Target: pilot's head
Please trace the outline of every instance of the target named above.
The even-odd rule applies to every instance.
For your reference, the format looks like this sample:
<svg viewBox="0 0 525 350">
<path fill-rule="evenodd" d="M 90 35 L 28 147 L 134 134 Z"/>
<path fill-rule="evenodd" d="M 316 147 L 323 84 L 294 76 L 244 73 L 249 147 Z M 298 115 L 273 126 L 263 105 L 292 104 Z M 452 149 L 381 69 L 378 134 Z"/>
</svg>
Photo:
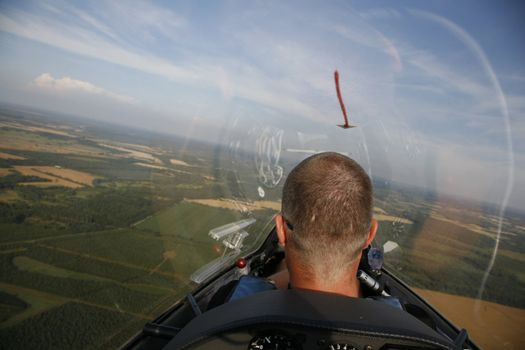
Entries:
<svg viewBox="0 0 525 350">
<path fill-rule="evenodd" d="M 282 200 L 282 214 L 276 218 L 277 229 L 280 244 L 285 246 L 290 273 L 294 273 L 294 269 L 314 280 L 322 279 L 324 284 L 334 283 L 357 268 L 358 258 L 363 249 L 373 240 L 378 225 L 372 217 L 372 185 L 370 179 L 360 165 L 351 159 L 338 153 L 327 152 L 314 155 L 304 160 L 291 171 L 284 185 Z"/>
</svg>

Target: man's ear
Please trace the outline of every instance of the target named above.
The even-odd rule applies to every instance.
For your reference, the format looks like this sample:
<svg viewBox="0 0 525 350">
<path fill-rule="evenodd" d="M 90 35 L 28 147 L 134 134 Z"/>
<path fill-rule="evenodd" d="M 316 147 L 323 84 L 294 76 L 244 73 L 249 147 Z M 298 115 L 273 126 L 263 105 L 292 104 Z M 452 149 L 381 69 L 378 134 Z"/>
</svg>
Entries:
<svg viewBox="0 0 525 350">
<path fill-rule="evenodd" d="M 279 244 L 283 247 L 285 247 L 286 243 L 286 231 L 284 219 L 282 215 L 278 214 L 275 218 L 276 228 Z"/>
<path fill-rule="evenodd" d="M 368 247 L 372 242 L 374 239 L 375 238 L 378 227 L 378 223 L 376 219 L 372 218 L 370 228 L 370 230 L 368 234 L 368 237 L 363 248 L 364 249 Z"/>
</svg>

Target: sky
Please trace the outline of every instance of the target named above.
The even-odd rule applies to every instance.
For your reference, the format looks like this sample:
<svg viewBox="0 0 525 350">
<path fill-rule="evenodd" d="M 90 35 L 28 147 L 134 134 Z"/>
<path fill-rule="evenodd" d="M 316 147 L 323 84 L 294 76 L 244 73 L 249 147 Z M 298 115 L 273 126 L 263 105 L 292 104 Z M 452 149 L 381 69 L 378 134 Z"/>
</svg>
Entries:
<svg viewBox="0 0 525 350">
<path fill-rule="evenodd" d="M 525 47 L 524 43 L 525 26 L 519 15 L 524 9 L 518 2 L 470 1 L 381 1 L 362 2 L 340 1 L 100 1 L 0 1 L 0 101 L 30 106 L 48 110 L 256 150 L 262 139 L 272 139 L 282 154 L 307 156 L 307 151 L 334 150 L 346 153 L 357 159 L 371 175 L 464 197 L 525 209 Z M 341 129 L 342 116 L 335 92 L 333 73 L 336 68 L 340 72 L 342 93 L 355 129 Z"/>
</svg>

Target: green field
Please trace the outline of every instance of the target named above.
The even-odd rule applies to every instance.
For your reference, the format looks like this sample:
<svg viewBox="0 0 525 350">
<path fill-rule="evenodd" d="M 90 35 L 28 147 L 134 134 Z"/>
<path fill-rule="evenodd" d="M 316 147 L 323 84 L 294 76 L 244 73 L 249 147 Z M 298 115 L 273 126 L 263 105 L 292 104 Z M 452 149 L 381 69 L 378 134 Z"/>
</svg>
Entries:
<svg viewBox="0 0 525 350">
<path fill-rule="evenodd" d="M 126 315 L 130 321 L 140 319 L 142 324 L 158 315 L 160 305 L 166 307 L 176 301 L 179 297 L 193 288 L 189 283 L 189 275 L 201 266 L 220 254 L 213 248 L 215 242 L 206 235 L 210 228 L 236 220 L 239 214 L 229 210 L 213 208 L 187 203 L 181 203 L 162 211 L 133 228 L 36 238 L 30 242 L 19 243 L 18 247 L 10 246 L 0 256 L 2 274 L 0 285 L 5 320 L 0 325 L 1 334 L 16 334 L 33 322 L 42 322 L 42 314 L 47 315 L 45 319 L 62 314 L 72 305 L 88 306 L 85 311 L 90 314 L 68 314 L 72 323 L 90 322 L 102 312 Z M 23 347 L 32 347 L 23 339 L 18 339 L 17 344 Z M 191 225 L 192 219 L 199 222 L 192 234 Z M 124 329 L 118 329 L 119 333 L 128 334 Z M 56 346 L 67 347 L 68 342 Z M 93 339 L 101 340 L 94 334 Z M 16 338 L 10 335 L 7 340 Z"/>
</svg>

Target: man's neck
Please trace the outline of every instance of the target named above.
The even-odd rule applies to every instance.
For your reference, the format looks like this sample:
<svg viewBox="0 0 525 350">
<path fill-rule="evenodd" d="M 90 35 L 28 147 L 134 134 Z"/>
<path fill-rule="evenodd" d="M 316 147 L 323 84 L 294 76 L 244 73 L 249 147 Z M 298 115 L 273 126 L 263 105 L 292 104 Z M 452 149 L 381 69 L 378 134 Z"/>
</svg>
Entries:
<svg viewBox="0 0 525 350">
<path fill-rule="evenodd" d="M 360 297 L 361 293 L 360 284 L 354 274 L 348 278 L 344 278 L 334 284 L 327 284 L 325 280 L 312 278 L 304 278 L 300 272 L 296 273 L 290 271 L 290 286 L 295 289 L 303 289 L 324 292 L 333 293 L 353 297 Z"/>
</svg>

